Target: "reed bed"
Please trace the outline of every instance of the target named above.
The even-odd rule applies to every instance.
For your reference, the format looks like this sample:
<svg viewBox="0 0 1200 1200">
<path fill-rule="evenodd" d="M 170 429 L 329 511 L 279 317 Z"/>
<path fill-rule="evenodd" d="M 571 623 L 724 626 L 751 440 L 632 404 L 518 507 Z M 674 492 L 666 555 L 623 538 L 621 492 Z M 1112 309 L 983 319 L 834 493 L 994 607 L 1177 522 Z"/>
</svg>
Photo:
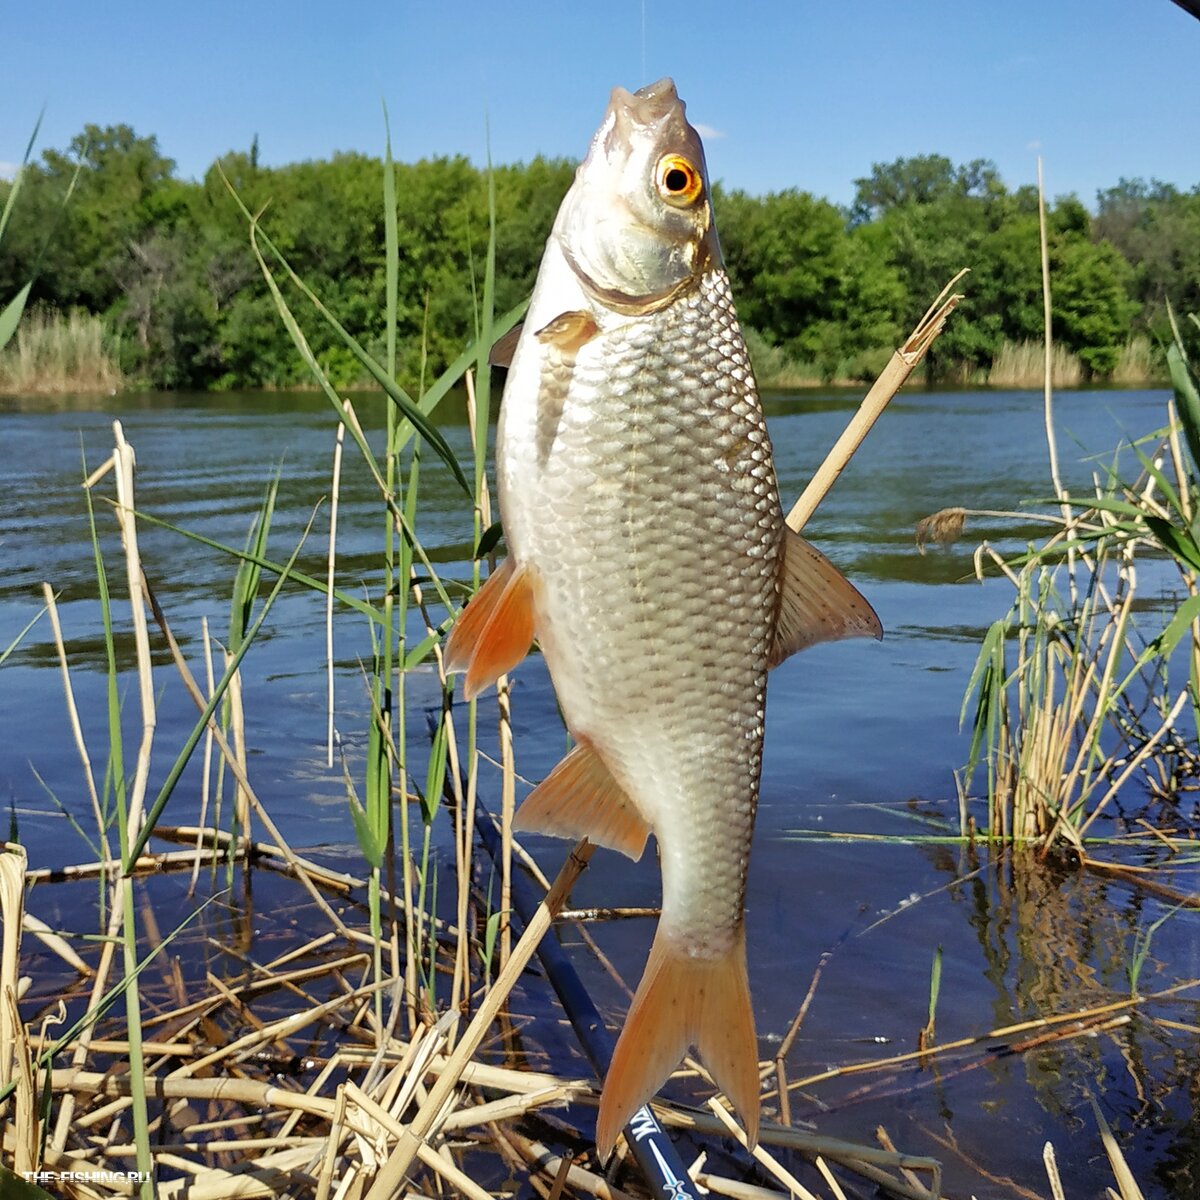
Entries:
<svg viewBox="0 0 1200 1200">
<path fill-rule="evenodd" d="M 968 761 L 959 781 L 961 835 L 975 833 L 967 798 L 978 770 L 986 774 L 987 836 L 997 841 L 1069 848 L 1084 864 L 1093 864 L 1087 841 L 1121 796 L 1126 800 L 1139 788 L 1168 813 L 1200 769 L 1200 597 L 1196 588 L 1200 554 L 1192 525 L 1200 504 L 1200 394 L 1177 328 L 1167 359 L 1175 394 L 1165 413 L 1166 429 L 1116 452 L 1106 469 L 1093 472 L 1090 495 L 1073 497 L 1060 478 L 1052 391 L 1061 378 L 1059 348 L 1051 340 L 1051 278 L 1038 162 L 1045 341 L 1021 346 L 1022 371 L 1030 373 L 1039 357 L 1053 511 L 985 514 L 1051 527 L 1046 537 L 1007 557 L 985 541 L 974 552 L 975 574 L 1000 573 L 1013 587 L 1012 608 L 986 630 L 963 702 L 962 721 L 972 728 Z M 1138 590 L 1145 560 L 1150 557 L 1171 561 L 1179 573 L 1178 604 L 1148 632 L 1146 590 Z M 930 515 L 917 524 L 916 541 L 922 553 L 930 541 L 946 545 L 961 537 L 973 510 L 957 506 Z M 1187 649 L 1187 671 L 1172 669 L 1172 656 L 1181 643 Z M 1131 458 L 1138 464 L 1134 476 L 1124 466 Z M 1141 346 L 1129 358 L 1149 353 Z"/>
<path fill-rule="evenodd" d="M 34 309 L 17 325 L 14 340 L 0 352 L 0 391 L 25 394 L 46 393 L 117 392 L 125 381 L 117 360 L 116 347 L 101 318 L 78 310 L 65 314 L 45 309 Z"/>
<path fill-rule="evenodd" d="M 1143 385 L 1149 383 L 1164 383 L 1170 381 L 1164 354 L 1145 334 L 1139 334 L 1130 338 L 1122 349 L 1118 362 L 1112 373 L 1111 380 L 1114 384 L 1125 386 Z"/>
<path fill-rule="evenodd" d="M 993 359 L 987 378 L 988 385 L 1009 388 L 1034 388 L 1042 384 L 1044 369 L 1044 349 L 1042 341 L 1027 341 L 1017 343 L 1005 341 Z M 1063 347 L 1055 345 L 1052 354 L 1052 378 L 1054 387 L 1078 387 L 1084 380 L 1084 370 L 1079 358 Z"/>
</svg>

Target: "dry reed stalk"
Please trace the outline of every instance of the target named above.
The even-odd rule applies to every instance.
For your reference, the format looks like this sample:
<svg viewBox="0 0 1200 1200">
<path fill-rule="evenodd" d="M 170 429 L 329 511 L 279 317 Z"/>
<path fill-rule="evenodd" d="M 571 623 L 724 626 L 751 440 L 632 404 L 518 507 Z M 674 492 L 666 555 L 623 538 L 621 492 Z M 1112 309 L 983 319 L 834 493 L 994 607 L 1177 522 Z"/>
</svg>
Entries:
<svg viewBox="0 0 1200 1200">
<path fill-rule="evenodd" d="M 40 1169 L 64 1173 L 70 1172 L 81 1178 L 71 1185 L 77 1190 L 69 1193 L 73 1200 L 77 1197 L 94 1197 L 98 1200 L 102 1200 L 113 1194 L 124 1196 L 135 1195 L 135 1185 L 121 1178 L 103 1183 L 104 1192 L 99 1192 L 81 1182 L 82 1178 L 95 1172 L 95 1164 L 87 1159 L 55 1150 L 52 1146 L 47 1146 Z M 14 1159 L 16 1150 L 13 1127 L 10 1123 L 4 1127 L 0 1147 L 9 1162 Z"/>
<path fill-rule="evenodd" d="M 4 843 L 0 856 L 0 915 L 3 919 L 0 935 L 0 1089 L 6 1088 L 12 1080 L 15 1067 L 13 1057 L 20 1020 L 14 1018 L 15 1009 L 8 1005 L 9 994 L 15 1000 L 18 994 L 21 940 L 23 928 L 26 850 L 17 843 Z"/>
<path fill-rule="evenodd" d="M 43 595 L 51 625 L 54 642 L 60 665 L 69 722 L 83 769 L 84 778 L 96 823 L 103 858 L 107 860 L 111 858 L 106 825 L 102 812 L 93 770 L 77 707 L 54 593 L 49 584 L 43 581 Z"/>
<path fill-rule="evenodd" d="M 167 1078 L 178 1079 L 189 1077 L 219 1062 L 233 1058 L 266 1042 L 285 1037 L 321 1019 L 346 1003 L 347 999 L 356 999 L 372 995 L 386 985 L 386 981 L 367 984 L 357 989 L 348 996 L 338 996 L 309 1010 L 281 1018 L 246 1034 L 207 1055 L 183 1065 L 168 1074 Z"/>
<path fill-rule="evenodd" d="M 1018 1034 L 1049 1028 L 1072 1022 L 1095 1021 L 1109 1015 L 1119 1013 L 1149 1001 L 1164 999 L 1200 986 L 1200 978 L 1180 983 L 1154 993 L 1124 999 L 1093 1007 L 996 1028 L 985 1033 L 948 1042 L 927 1051 L 912 1051 L 877 1059 L 835 1067 L 793 1082 L 789 1086 L 794 1090 L 831 1079 L 869 1071 L 889 1069 L 894 1066 L 919 1060 L 940 1056 L 977 1045 L 1010 1038 Z M 760 1135 L 760 1140 L 769 1141 L 766 1132 Z"/>
<path fill-rule="evenodd" d="M 876 1139 L 884 1150 L 891 1153 L 897 1153 L 897 1149 L 886 1129 L 881 1125 L 876 1128 Z M 912 1187 L 919 1189 L 923 1186 L 915 1173 L 910 1168 L 901 1168 L 900 1173 Z"/>
<path fill-rule="evenodd" d="M 815 1196 L 807 1189 L 760 1143 L 751 1146 L 743 1129 L 721 1105 L 716 1099 L 712 1097 L 707 1105 L 727 1131 L 768 1173 L 781 1182 L 788 1191 L 804 1200 L 818 1200 Z"/>
<path fill-rule="evenodd" d="M 248 790 L 241 781 L 247 778 L 248 762 L 246 740 L 245 715 L 242 696 L 242 677 L 240 668 L 234 670 L 229 679 L 226 696 L 229 707 L 229 727 L 232 750 L 237 762 L 230 760 L 230 766 L 235 776 L 234 809 L 234 821 L 239 834 L 233 853 L 248 865 L 251 841 Z M 223 652 L 225 670 L 229 671 L 234 657 L 226 647 Z M 214 717 L 208 725 L 216 738 L 216 722 Z"/>
<path fill-rule="evenodd" d="M 324 1144 L 326 1139 L 318 1135 L 306 1135 L 287 1138 L 276 1136 L 215 1141 L 187 1140 L 175 1142 L 156 1142 L 155 1147 L 156 1155 L 164 1153 L 185 1153 L 200 1154 L 236 1152 L 246 1155 L 252 1152 L 304 1146 L 311 1148 Z M 106 1145 L 103 1149 L 104 1156 L 110 1158 L 130 1158 L 136 1154 L 136 1147 L 131 1143 Z"/>
<path fill-rule="evenodd" d="M 31 883 L 79 881 L 90 879 L 111 877 L 119 868 L 119 863 L 110 861 L 96 861 L 82 864 L 73 864 L 58 868 L 32 868 L 27 873 L 27 880 Z M 126 874 L 130 877 L 161 873 L 176 869 L 184 869 L 192 866 L 195 850 L 143 853 L 135 862 L 129 864 Z M 217 851 L 200 855 L 205 862 L 217 859 Z"/>
<path fill-rule="evenodd" d="M 443 1157 L 427 1142 L 422 1142 L 417 1154 L 422 1162 L 448 1184 L 461 1192 L 471 1200 L 495 1200 L 492 1196 L 469 1178 L 452 1162 Z M 402 1139 L 406 1133 L 406 1127 L 390 1112 L 349 1081 L 345 1086 L 346 1098 L 359 1108 L 363 1114 L 378 1125 L 380 1129 L 395 1138 Z M 359 1132 L 367 1136 L 375 1134 L 374 1130 L 361 1128 L 361 1120 L 352 1108 L 347 1108 L 347 1123 L 353 1126 L 357 1118 L 360 1123 Z M 380 1138 L 381 1144 L 386 1145 L 386 1141 Z"/>
<path fill-rule="evenodd" d="M 434 1123 L 445 1101 L 456 1086 L 468 1061 L 475 1053 L 496 1014 L 534 953 L 541 939 L 564 904 L 576 880 L 585 868 L 594 848 L 584 838 L 567 857 L 551 890 L 536 911 L 493 986 L 489 991 L 425 1101 L 401 1138 L 397 1147 L 375 1179 L 367 1196 L 369 1200 L 389 1200 L 401 1188 L 424 1137 Z"/>
<path fill-rule="evenodd" d="M 1051 1191 L 1052 1200 L 1066 1200 L 1065 1194 L 1058 1168 L 1054 1149 L 1052 1144 L 1048 1140 L 1043 1147 L 1043 1160 Z"/>
<path fill-rule="evenodd" d="M 888 1152 L 876 1147 L 858 1144 L 764 1122 L 760 1128 L 759 1143 L 797 1151 L 808 1156 L 822 1155 L 878 1183 L 883 1183 L 894 1193 L 920 1200 L 933 1200 L 940 1192 L 940 1164 L 930 1157 Z M 657 1099 L 651 1102 L 654 1113 L 662 1125 L 709 1135 L 726 1136 L 726 1127 L 719 1118 L 691 1110 L 684 1110 L 660 1103 Z M 906 1168 L 929 1172 L 934 1183 L 931 1189 L 915 1188 L 889 1174 L 885 1168 L 900 1170 Z"/>
<path fill-rule="evenodd" d="M 836 1200 L 847 1200 L 843 1190 L 822 1157 L 818 1155 L 815 1160 L 815 1164 L 833 1193 Z"/>
<path fill-rule="evenodd" d="M 503 1136 L 519 1151 L 529 1169 L 556 1177 L 565 1160 L 539 1141 L 524 1136 L 514 1130 L 506 1129 Z M 566 1184 L 601 1200 L 635 1200 L 630 1194 L 611 1184 L 601 1176 L 576 1165 L 568 1165 Z"/>
<path fill-rule="evenodd" d="M 839 476 L 875 422 L 921 360 L 944 327 L 947 319 L 962 297 L 951 290 L 965 274 L 963 269 L 949 282 L 900 348 L 896 350 L 855 414 L 800 497 L 787 515 L 787 523 L 795 532 L 801 530 Z"/>
<path fill-rule="evenodd" d="M 784 1193 L 771 1189 L 698 1170 L 692 1173 L 693 1182 L 710 1192 L 729 1197 L 733 1200 L 778 1200 L 782 1197 L 788 1197 L 790 1193 Z"/>
<path fill-rule="evenodd" d="M 135 457 L 133 447 L 126 441 L 120 421 L 113 421 L 115 443 L 114 460 L 117 500 L 116 513 L 125 559 L 135 646 L 140 709 L 142 714 L 142 730 L 129 797 L 128 829 L 131 842 L 140 833 L 156 720 L 156 703 L 154 693 L 148 625 L 143 597 L 143 576 L 137 537 L 134 490 Z M 126 969 L 131 972 L 136 964 L 126 962 Z"/>
<path fill-rule="evenodd" d="M 333 1186 L 333 1176 L 335 1170 L 345 1122 L 346 1100 L 344 1087 L 339 1087 L 336 1094 L 335 1108 L 317 1182 L 315 1200 L 328 1200 Z"/>
<path fill-rule="evenodd" d="M 229 1077 L 194 1078 L 173 1074 L 147 1076 L 145 1080 L 146 1094 L 173 1100 L 177 1098 L 248 1105 L 262 1111 L 299 1109 L 306 1114 L 325 1121 L 332 1120 L 335 1107 L 334 1099 L 312 1095 L 258 1080 Z M 55 1093 L 68 1092 L 97 1096 L 128 1097 L 133 1086 L 129 1075 L 106 1072 L 83 1071 L 68 1067 L 50 1071 L 50 1086 Z"/>
<path fill-rule="evenodd" d="M 459 1107 L 444 1120 L 441 1127 L 443 1134 L 522 1116 L 538 1108 L 570 1103 L 585 1095 L 594 1096 L 593 1088 L 578 1089 L 565 1085 L 557 1085 L 521 1095 L 512 1095 L 478 1105 Z"/>
<path fill-rule="evenodd" d="M 18 1174 L 37 1170 L 39 1163 L 40 1125 L 29 1041 L 18 1007 L 20 946 L 23 923 L 25 850 L 20 847 L 6 847 L 0 854 L 0 913 L 3 917 L 2 945 L 0 949 L 0 1089 L 15 1084 L 11 1107 L 11 1123 L 14 1142 L 11 1153 L 12 1169 Z M 0 1117 L 9 1118 L 8 1100 L 0 1102 Z"/>
<path fill-rule="evenodd" d="M 791 1126 L 790 1099 L 790 1091 L 787 1084 L 785 1060 L 792 1048 L 814 996 L 821 976 L 833 955 L 831 949 L 823 952 L 814 971 L 809 987 L 781 1043 L 774 1061 L 777 1083 L 781 1122 L 786 1126 Z"/>
</svg>

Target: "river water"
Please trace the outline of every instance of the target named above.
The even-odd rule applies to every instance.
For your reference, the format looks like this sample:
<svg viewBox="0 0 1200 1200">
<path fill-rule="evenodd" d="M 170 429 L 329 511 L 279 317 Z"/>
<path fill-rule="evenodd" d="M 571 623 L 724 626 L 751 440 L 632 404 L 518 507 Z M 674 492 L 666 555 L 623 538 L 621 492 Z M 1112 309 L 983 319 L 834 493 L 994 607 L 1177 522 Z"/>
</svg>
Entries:
<svg viewBox="0 0 1200 1200">
<path fill-rule="evenodd" d="M 973 582 L 970 552 L 983 537 L 1012 550 L 1039 532 L 1036 524 L 975 517 L 958 545 L 917 553 L 913 530 L 919 518 L 949 505 L 1005 511 L 1050 493 L 1040 393 L 987 392 L 904 393 L 889 410 L 805 531 L 871 599 L 886 629 L 886 640 L 821 646 L 791 660 L 772 675 L 761 800 L 748 895 L 750 970 L 760 1036 L 781 1038 L 823 963 L 802 1030 L 786 1063 L 792 1079 L 914 1048 L 928 1009 L 931 961 L 943 950 L 936 1040 L 943 1043 L 1128 997 L 1137 938 L 1171 906 L 1124 882 L 927 839 L 958 828 L 954 774 L 968 752 L 957 718 L 981 634 L 1012 600 L 1005 581 Z M 104 730 L 103 646 L 80 478 L 111 452 L 114 416 L 137 451 L 139 508 L 215 541 L 241 545 L 272 471 L 281 477 L 269 554 L 284 560 L 329 488 L 334 422 L 326 402 L 311 395 L 253 394 L 0 399 L 6 456 L 0 487 L 0 653 L 38 613 L 43 579 L 56 590 L 85 734 L 99 748 Z M 1042 1145 L 1053 1140 L 1070 1195 L 1098 1194 L 1110 1181 L 1088 1097 L 1097 1097 L 1148 1195 L 1200 1195 L 1200 1015 L 1194 990 L 1169 1009 L 1138 1010 L 1118 1029 L 1011 1053 L 1012 1036 L 936 1071 L 906 1062 L 885 1075 L 843 1076 L 803 1086 L 792 1098 L 793 1117 L 832 1135 L 869 1142 L 880 1124 L 903 1149 L 942 1158 L 952 1194 L 1013 1195 L 1012 1183 L 1043 1194 Z M 309 592 L 286 590 L 244 664 L 253 782 L 292 844 L 353 864 L 357 856 L 340 767 L 326 768 L 322 601 Z M 91 821 L 47 620 L 41 618 L 0 668 L 5 725 L 0 780 L 33 866 L 59 866 L 95 857 L 58 809 Z M 234 566 L 225 555 L 148 525 L 142 532 L 145 569 L 196 670 L 202 615 L 224 636 Z M 1166 392 L 1081 390 L 1056 397 L 1059 448 L 1068 485 L 1079 492 L 1119 442 L 1165 424 Z M 854 409 L 857 395 L 773 396 L 766 402 L 783 496 L 794 499 Z M 339 586 L 364 593 L 378 583 L 382 516 L 373 485 L 348 445 L 339 537 Z M 516 671 L 513 698 L 518 773 L 538 780 L 562 754 L 563 736 L 542 662 L 534 655 Z M 431 459 L 423 474 L 420 538 L 449 575 L 465 577 L 472 531 L 452 481 Z M 360 760 L 369 715 L 359 663 L 371 652 L 365 619 L 345 612 L 337 624 L 337 723 L 353 769 Z M 1143 994 L 1200 976 L 1200 915 L 1180 911 L 1157 928 L 1139 982 Z M 654 905 L 659 875 L 651 854 L 638 865 L 602 851 L 575 891 L 579 904 Z M 163 658 L 155 777 L 160 780 L 195 716 Z M 630 921 L 597 926 L 594 937 L 627 981 L 638 979 L 654 923 Z M 607 1011 L 622 1014 L 625 1000 L 591 955 L 579 950 L 578 967 Z M 193 769 L 166 810 L 166 823 L 194 823 L 200 785 Z M 300 566 L 322 576 L 328 511 L 322 505 Z M 469 458 L 466 424 L 451 410 L 444 431 L 462 462 Z M 562 860 L 563 844 L 535 838 L 529 844 L 550 874 Z M 418 671 L 411 685 L 415 704 L 436 702 L 435 679 Z M 100 507 L 102 541 L 116 564 L 113 518 Z M 1173 600 L 1167 568 L 1155 584 L 1165 611 Z M 129 685 L 127 723 L 134 732 L 135 690 Z"/>
</svg>

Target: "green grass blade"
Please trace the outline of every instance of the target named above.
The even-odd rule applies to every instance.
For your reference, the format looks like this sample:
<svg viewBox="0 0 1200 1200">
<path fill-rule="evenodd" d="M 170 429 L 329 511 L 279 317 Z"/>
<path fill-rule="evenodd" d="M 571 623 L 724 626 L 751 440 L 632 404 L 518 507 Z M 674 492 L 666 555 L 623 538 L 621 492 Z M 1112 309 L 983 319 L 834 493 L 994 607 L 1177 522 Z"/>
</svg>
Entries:
<svg viewBox="0 0 1200 1200">
<path fill-rule="evenodd" d="M 25 284 L 17 294 L 5 307 L 0 313 L 0 349 L 4 348 L 13 336 L 24 312 L 32 286 L 31 282 Z"/>
<path fill-rule="evenodd" d="M 25 172 L 35 144 L 45 113 L 44 107 L 37 119 L 33 130 L 29 139 L 19 167 L 13 180 L 3 210 L 0 214 L 0 241 L 4 240 L 3 236 L 23 183 Z"/>
<path fill-rule="evenodd" d="M 1195 470 L 1200 471 L 1200 395 L 1183 353 L 1177 333 L 1176 340 L 1167 350 L 1167 359 L 1170 378 L 1176 397 L 1180 418 Z"/>
</svg>

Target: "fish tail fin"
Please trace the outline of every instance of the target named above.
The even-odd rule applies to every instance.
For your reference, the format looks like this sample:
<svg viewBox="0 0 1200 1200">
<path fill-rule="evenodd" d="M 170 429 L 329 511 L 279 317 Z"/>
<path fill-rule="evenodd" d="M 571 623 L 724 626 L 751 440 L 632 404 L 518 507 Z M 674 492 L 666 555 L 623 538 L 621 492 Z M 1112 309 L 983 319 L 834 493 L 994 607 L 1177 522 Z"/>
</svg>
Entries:
<svg viewBox="0 0 1200 1200">
<path fill-rule="evenodd" d="M 519 663 L 527 654 L 534 639 L 533 595 L 531 577 L 509 556 L 488 578 L 456 619 L 445 648 L 445 668 L 448 673 L 466 671 L 463 693 L 465 700 L 471 700 Z"/>
<path fill-rule="evenodd" d="M 741 1116 L 751 1145 L 757 1142 L 759 1119 L 758 1050 L 747 974 L 744 927 L 737 934 L 727 954 L 708 960 L 680 953 L 658 932 L 605 1081 L 597 1123 L 596 1146 L 602 1162 L 610 1154 L 620 1131 L 663 1084 L 693 1044 L 708 1070 Z"/>
</svg>

